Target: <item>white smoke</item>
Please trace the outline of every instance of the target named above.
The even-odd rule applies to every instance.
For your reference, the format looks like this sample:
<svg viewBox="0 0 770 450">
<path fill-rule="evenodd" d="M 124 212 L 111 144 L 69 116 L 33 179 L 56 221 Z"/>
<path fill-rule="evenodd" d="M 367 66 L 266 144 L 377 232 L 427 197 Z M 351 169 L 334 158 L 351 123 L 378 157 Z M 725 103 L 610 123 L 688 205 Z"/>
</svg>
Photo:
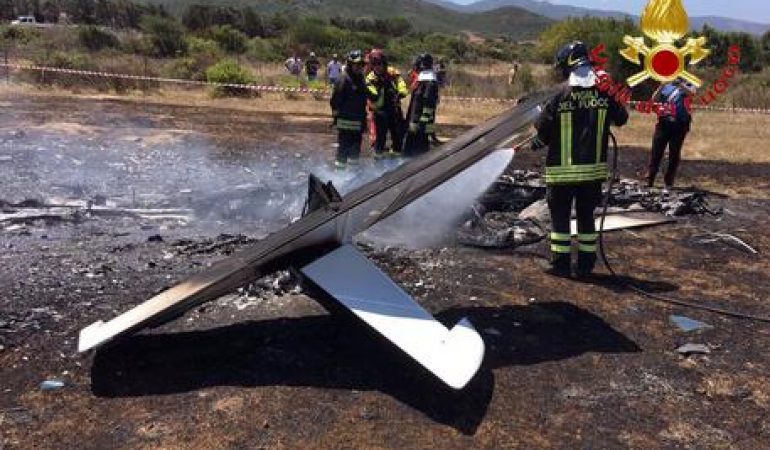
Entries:
<svg viewBox="0 0 770 450">
<path fill-rule="evenodd" d="M 433 190 L 390 217 L 372 227 L 359 235 L 360 239 L 382 245 L 395 245 L 413 248 L 423 248 L 436 246 L 446 241 L 446 236 L 454 231 L 463 217 L 467 215 L 471 206 L 495 181 L 503 172 L 513 158 L 513 150 L 505 149 L 496 151 Z"/>
</svg>

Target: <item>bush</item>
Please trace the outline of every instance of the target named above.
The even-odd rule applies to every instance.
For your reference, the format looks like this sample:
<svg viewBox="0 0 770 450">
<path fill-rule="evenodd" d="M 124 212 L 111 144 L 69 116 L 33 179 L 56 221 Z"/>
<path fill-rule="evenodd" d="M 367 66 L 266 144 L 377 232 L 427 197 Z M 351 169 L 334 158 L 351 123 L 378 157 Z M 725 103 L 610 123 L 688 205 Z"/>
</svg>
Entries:
<svg viewBox="0 0 770 450">
<path fill-rule="evenodd" d="M 185 39 L 185 32 L 181 25 L 175 20 L 159 16 L 145 16 L 142 20 L 141 29 L 149 35 L 151 54 L 161 57 L 168 57 L 185 55 L 187 51 L 187 43 Z"/>
<path fill-rule="evenodd" d="M 59 51 L 37 56 L 33 60 L 35 65 L 40 66 L 79 70 L 95 70 L 96 66 L 88 55 L 77 53 L 65 53 Z M 84 76 L 80 75 L 53 72 L 31 71 L 23 74 L 23 77 L 37 84 L 50 85 L 54 85 L 62 87 L 70 87 L 87 84 L 93 84 L 93 81 Z"/>
<path fill-rule="evenodd" d="M 96 26 L 89 25 L 78 28 L 78 38 L 81 45 L 93 51 L 97 51 L 106 48 L 115 48 L 119 46 L 119 39 L 112 33 Z"/>
<path fill-rule="evenodd" d="M 230 59 L 226 59 L 210 67 L 206 71 L 206 78 L 208 82 L 231 84 L 253 84 L 256 78 L 247 70 L 241 66 L 235 61 Z M 253 96 L 256 91 L 249 89 L 225 86 L 219 86 L 214 89 L 214 96 Z"/>
<path fill-rule="evenodd" d="M 230 25 L 213 26 L 209 29 L 208 34 L 218 45 L 225 52 L 233 54 L 243 54 L 247 49 L 247 36 L 243 33 L 237 30 Z"/>
<path fill-rule="evenodd" d="M 26 44 L 40 37 L 41 33 L 38 29 L 34 28 L 15 26 L 9 26 L 0 26 L 0 41 L 12 41 L 19 44 Z"/>
<path fill-rule="evenodd" d="M 513 83 L 514 92 L 513 96 L 518 97 L 530 93 L 538 88 L 538 84 L 533 74 L 532 67 L 528 64 L 522 64 L 519 68 Z"/>
<path fill-rule="evenodd" d="M 275 41 L 261 38 L 254 38 L 249 43 L 248 55 L 256 61 L 263 61 L 282 62 L 286 56 L 276 44 Z"/>
<path fill-rule="evenodd" d="M 581 40 L 591 49 L 603 43 L 606 47 L 605 53 L 609 56 L 607 69 L 615 79 L 625 79 L 641 69 L 637 66 L 630 63 L 620 56 L 618 52 L 627 46 L 622 42 L 625 35 L 642 36 L 641 31 L 631 19 L 622 20 L 585 17 L 583 18 L 571 18 L 553 25 L 544 31 L 540 36 L 537 51 L 540 61 L 546 64 L 553 64 L 555 55 L 564 45 L 575 40 Z"/>
</svg>

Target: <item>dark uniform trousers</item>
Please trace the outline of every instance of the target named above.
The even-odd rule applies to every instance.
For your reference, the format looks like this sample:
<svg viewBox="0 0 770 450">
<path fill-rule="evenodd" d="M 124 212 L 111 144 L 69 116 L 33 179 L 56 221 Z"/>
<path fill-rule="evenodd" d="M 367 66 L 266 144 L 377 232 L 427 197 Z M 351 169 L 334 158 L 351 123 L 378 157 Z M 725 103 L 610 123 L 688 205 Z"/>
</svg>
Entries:
<svg viewBox="0 0 770 450">
<path fill-rule="evenodd" d="M 566 271 L 570 269 L 571 245 L 572 237 L 570 228 L 572 205 L 575 204 L 579 245 L 578 270 L 590 272 L 593 268 L 596 261 L 596 255 L 598 235 L 595 228 L 594 215 L 595 210 L 601 202 L 602 192 L 602 183 L 598 181 L 578 184 L 558 185 L 548 186 L 547 199 L 552 221 L 553 229 L 551 236 L 551 249 L 554 256 L 553 264 L 554 268 Z"/>
<path fill-rule="evenodd" d="M 401 153 L 403 145 L 403 134 L 404 122 L 401 116 L 401 112 L 396 110 L 388 111 L 383 114 L 376 112 L 374 114 L 374 119 L 376 131 L 375 150 L 376 155 L 382 155 L 385 150 L 386 146 L 388 132 L 390 132 L 392 143 L 392 150 L 397 153 Z"/>
<path fill-rule="evenodd" d="M 680 162 L 682 149 L 685 138 L 689 131 L 689 124 L 680 122 L 668 121 L 660 121 L 657 125 L 653 139 L 652 148 L 647 173 L 647 181 L 649 186 L 652 186 L 658 172 L 667 146 L 669 150 L 668 166 L 664 176 L 664 181 L 665 185 L 670 186 L 674 184 L 675 179 Z"/>
<path fill-rule="evenodd" d="M 338 142 L 337 161 L 344 163 L 356 163 L 360 157 L 360 153 L 362 140 L 362 131 L 338 129 Z"/>
</svg>

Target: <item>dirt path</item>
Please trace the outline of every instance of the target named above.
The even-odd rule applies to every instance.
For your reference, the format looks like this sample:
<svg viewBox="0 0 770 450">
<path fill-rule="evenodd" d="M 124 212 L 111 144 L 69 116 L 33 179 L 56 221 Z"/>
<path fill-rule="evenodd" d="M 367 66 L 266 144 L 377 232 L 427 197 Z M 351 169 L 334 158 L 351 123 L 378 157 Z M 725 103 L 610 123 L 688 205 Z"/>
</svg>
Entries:
<svg viewBox="0 0 770 450">
<path fill-rule="evenodd" d="M 234 222 L 255 238 L 266 229 L 249 228 L 236 218 L 215 228 L 142 226 L 140 222 L 107 220 L 36 226 L 1 234 L 0 311 L 0 442 L 7 448 L 574 448 L 767 448 L 770 441 L 770 325 L 666 306 L 638 297 L 607 278 L 591 284 L 553 278 L 542 273 L 546 244 L 495 252 L 453 247 L 428 250 L 372 249 L 369 255 L 447 325 L 466 315 L 484 336 L 487 352 L 481 371 L 464 392 L 452 392 L 358 325 L 326 314 L 315 302 L 300 294 L 251 297 L 239 292 L 202 307 L 177 320 L 94 354 L 78 355 L 75 350 L 78 329 L 96 320 L 111 317 L 249 243 L 216 236 Z M 70 159 L 102 153 L 107 163 L 162 147 L 165 168 L 211 167 L 211 173 L 195 172 L 183 181 L 230 175 L 239 183 L 243 166 L 259 169 L 276 162 L 330 157 L 332 138 L 323 120 L 291 123 L 279 115 L 214 114 L 198 108 L 152 106 L 138 111 L 114 102 L 29 102 L 0 118 L 1 153 L 14 157 L 0 166 L 3 182 L 20 193 L 36 184 L 47 193 L 57 168 L 79 174 Z M 764 255 L 770 248 L 770 201 L 758 194 L 767 184 L 768 164 L 738 165 L 704 161 L 684 164 L 682 183 L 704 183 L 733 197 L 713 198 L 728 210 L 720 220 L 696 216 L 671 226 L 607 235 L 609 253 L 617 268 L 649 289 L 704 303 L 770 316 L 770 265 Z M 756 257 L 723 244 L 696 244 L 694 238 L 705 231 L 726 231 L 741 237 L 762 253 Z M 670 314 L 683 314 L 710 324 L 709 329 L 684 334 L 670 322 Z M 644 163 L 645 152 L 630 147 L 624 151 L 622 171 L 629 176 Z M 709 355 L 682 357 L 674 350 L 684 343 L 708 344 Z M 23 159 L 32 153 L 65 156 L 45 171 L 33 163 L 54 158 Z M 62 389 L 42 392 L 39 384 L 48 378 L 65 381 Z M 112 177 L 140 187 L 147 180 L 117 171 Z M 540 154 L 520 154 L 522 167 L 539 167 Z M 193 158 L 173 158 L 200 143 L 207 146 Z M 123 147 L 98 146 L 125 136 Z M 114 182 L 99 188 L 119 198 Z M 15 136 L 22 122 L 38 128 Z M 20 171 L 39 178 L 22 181 L 13 177 Z M 170 182 L 161 194 L 181 187 Z M 158 233 L 164 241 L 147 241 Z M 289 170 L 304 171 L 302 162 Z"/>
</svg>

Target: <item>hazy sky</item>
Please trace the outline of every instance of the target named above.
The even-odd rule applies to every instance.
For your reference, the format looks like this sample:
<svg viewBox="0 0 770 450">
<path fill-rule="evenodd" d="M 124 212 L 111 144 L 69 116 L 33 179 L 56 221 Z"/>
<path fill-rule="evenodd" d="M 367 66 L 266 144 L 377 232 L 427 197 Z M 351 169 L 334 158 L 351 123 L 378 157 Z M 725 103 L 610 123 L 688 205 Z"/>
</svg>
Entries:
<svg viewBox="0 0 770 450">
<path fill-rule="evenodd" d="M 766 0 L 683 0 L 690 15 L 697 16 L 713 15 L 740 19 L 770 24 L 770 2 Z M 550 0 L 551 3 L 586 7 L 590 8 L 621 11 L 639 15 L 648 1 L 646 0 Z M 472 3 L 476 0 L 451 0 L 457 3 L 464 4 Z"/>
</svg>

